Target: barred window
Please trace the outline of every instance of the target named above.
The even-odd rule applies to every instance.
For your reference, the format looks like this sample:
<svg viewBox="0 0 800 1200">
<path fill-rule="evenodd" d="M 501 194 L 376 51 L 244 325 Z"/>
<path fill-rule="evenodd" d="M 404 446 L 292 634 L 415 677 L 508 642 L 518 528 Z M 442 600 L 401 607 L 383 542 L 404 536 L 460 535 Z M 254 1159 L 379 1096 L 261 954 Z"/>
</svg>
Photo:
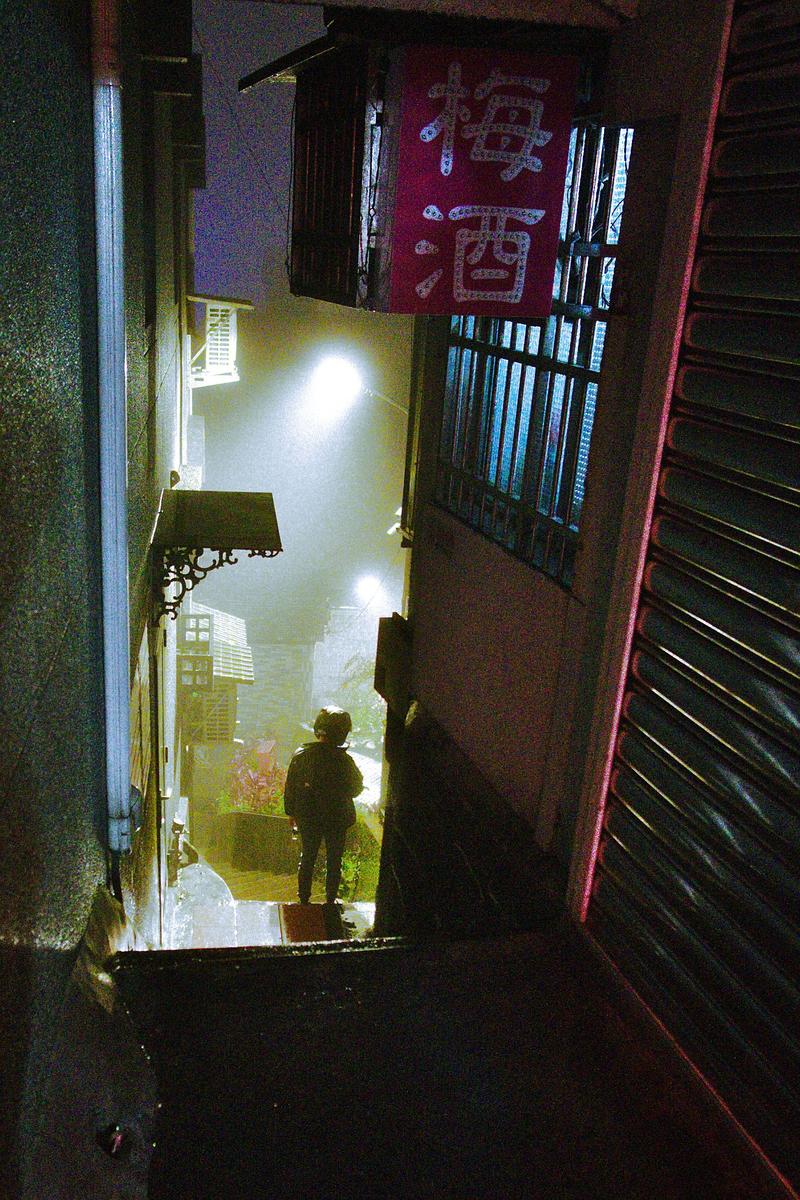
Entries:
<svg viewBox="0 0 800 1200">
<path fill-rule="evenodd" d="M 451 322 L 443 420 L 438 464 L 436 502 L 528 563 L 567 586 L 571 586 L 604 343 L 633 131 L 582 125 L 572 130 L 551 317 L 529 322 L 470 316 L 454 317 Z"/>
</svg>

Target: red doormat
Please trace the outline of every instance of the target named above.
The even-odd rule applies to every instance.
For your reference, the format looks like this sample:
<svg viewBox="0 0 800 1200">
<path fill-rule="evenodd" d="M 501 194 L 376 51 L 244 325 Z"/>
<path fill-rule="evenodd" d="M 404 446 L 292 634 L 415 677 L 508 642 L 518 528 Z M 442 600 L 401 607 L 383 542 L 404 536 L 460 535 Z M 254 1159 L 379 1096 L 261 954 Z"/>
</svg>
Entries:
<svg viewBox="0 0 800 1200">
<path fill-rule="evenodd" d="M 329 936 L 327 932 L 324 906 L 320 904 L 285 903 L 280 905 L 280 920 L 283 944 L 327 940 Z"/>
</svg>

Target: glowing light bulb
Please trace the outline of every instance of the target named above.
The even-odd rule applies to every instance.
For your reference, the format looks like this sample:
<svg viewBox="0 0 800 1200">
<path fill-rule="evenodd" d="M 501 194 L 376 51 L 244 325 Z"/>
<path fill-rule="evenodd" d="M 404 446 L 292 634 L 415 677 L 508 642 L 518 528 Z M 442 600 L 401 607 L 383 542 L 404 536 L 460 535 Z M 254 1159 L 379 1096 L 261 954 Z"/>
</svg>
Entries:
<svg viewBox="0 0 800 1200">
<path fill-rule="evenodd" d="M 363 390 L 363 384 L 360 374 L 354 364 L 346 358 L 331 356 L 321 360 L 312 374 L 309 390 L 309 400 L 315 416 L 322 419 L 333 420 L 341 416 L 357 399 Z"/>
<path fill-rule="evenodd" d="M 364 607 L 374 608 L 384 610 L 388 602 L 388 598 L 380 579 L 372 574 L 359 577 L 355 585 L 355 594 L 360 604 Z"/>
</svg>

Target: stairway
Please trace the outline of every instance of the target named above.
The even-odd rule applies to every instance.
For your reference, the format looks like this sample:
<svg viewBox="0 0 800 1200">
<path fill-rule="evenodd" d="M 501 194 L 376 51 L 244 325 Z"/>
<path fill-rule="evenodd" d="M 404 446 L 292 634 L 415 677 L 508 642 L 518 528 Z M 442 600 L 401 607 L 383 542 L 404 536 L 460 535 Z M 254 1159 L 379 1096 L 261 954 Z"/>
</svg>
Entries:
<svg viewBox="0 0 800 1200">
<path fill-rule="evenodd" d="M 321 943 L 316 946 L 125 953 L 112 959 L 112 973 L 156 1069 L 160 1101 L 149 1185 L 149 1200 L 366 1200 L 371 1197 L 470 1200 L 742 1200 L 771 1195 L 742 1150 L 681 1075 L 665 1073 L 635 1018 L 612 1001 L 598 966 L 574 937 L 522 934 L 500 939 Z"/>
</svg>

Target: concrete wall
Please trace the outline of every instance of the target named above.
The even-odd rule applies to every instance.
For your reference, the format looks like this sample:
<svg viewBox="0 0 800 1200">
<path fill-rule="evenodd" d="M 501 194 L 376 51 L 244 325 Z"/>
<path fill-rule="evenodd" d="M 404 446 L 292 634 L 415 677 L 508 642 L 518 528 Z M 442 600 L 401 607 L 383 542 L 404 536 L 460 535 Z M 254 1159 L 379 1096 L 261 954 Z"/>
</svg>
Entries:
<svg viewBox="0 0 800 1200">
<path fill-rule="evenodd" d="M 2 309 L 0 324 L 0 523 L 0 726 L 3 748 L 0 763 L 0 963 L 3 1125 L 0 1135 L 0 1195 L 14 1197 L 47 1076 L 65 985 L 97 885 L 105 880 L 98 543 L 96 358 L 91 89 L 88 61 L 88 8 L 83 2 L 32 2 L 23 7 L 5 5 L 0 16 L 4 110 L 0 116 L 0 173 Z"/>
<path fill-rule="evenodd" d="M 625 632 L 629 619 L 631 590 L 615 584 L 620 556 L 634 573 L 636 540 L 642 536 L 647 496 L 660 442 L 660 417 L 669 383 L 672 350 L 691 240 L 691 218 L 700 184 L 705 129 L 727 5 L 720 1 L 701 7 L 677 0 L 669 5 L 644 5 L 645 16 L 629 24 L 613 46 L 607 93 L 607 120 L 636 127 L 619 255 L 594 431 L 575 580 L 569 593 L 429 503 L 437 436 L 428 428 L 420 452 L 410 608 L 414 631 L 414 694 L 512 807 L 534 826 L 539 843 L 569 859 L 597 697 L 609 704 L 605 685 L 620 668 L 624 637 L 611 660 L 602 658 L 610 630 Z M 441 369 L 438 382 L 427 379 L 425 405 L 435 410 L 443 387 Z"/>
<path fill-rule="evenodd" d="M 0 947 L 3 1125 L 0 1134 L 0 1193 L 11 1198 L 19 1193 L 50 1066 L 64 992 L 97 886 L 106 884 L 103 698 L 99 552 L 98 447 L 92 102 L 88 4 L 77 0 L 31 0 L 22 9 L 5 6 L 0 21 L 4 110 L 0 118 L 3 310 L 0 326 L 0 434 L 3 440 L 0 479 L 0 716 L 3 753 L 0 762 L 0 870 L 3 878 Z M 131 649 L 138 655 L 148 608 L 147 549 L 158 495 L 177 463 L 175 441 L 180 358 L 173 250 L 173 186 L 168 101 L 156 100 L 153 123 L 158 155 L 146 149 L 133 6 L 124 9 L 126 55 L 124 105 L 129 431 Z M 152 894 L 157 808 L 152 787 L 146 802 L 146 825 L 123 875 L 133 903 Z M 155 216 L 158 230 L 148 302 L 147 237 Z M 154 171 L 154 205 L 148 211 L 145 166 Z M 174 720 L 174 703 L 165 716 L 168 729 Z"/>
<path fill-rule="evenodd" d="M 506 553 L 501 547 L 476 534 L 447 513 L 430 506 L 425 511 L 415 546 L 418 587 L 414 599 L 414 642 L 413 689 L 417 698 L 521 815 L 534 822 L 545 773 L 551 722 L 569 603 L 567 592 Z"/>
<path fill-rule="evenodd" d="M 312 736 L 301 725 L 313 721 L 311 688 L 312 680 L 313 646 L 302 644 L 272 644 L 254 643 L 252 647 L 254 674 L 254 684 L 239 686 L 237 702 L 237 736 L 245 740 L 255 737 L 276 738 L 281 763 L 285 766 L 297 745 Z"/>
</svg>

